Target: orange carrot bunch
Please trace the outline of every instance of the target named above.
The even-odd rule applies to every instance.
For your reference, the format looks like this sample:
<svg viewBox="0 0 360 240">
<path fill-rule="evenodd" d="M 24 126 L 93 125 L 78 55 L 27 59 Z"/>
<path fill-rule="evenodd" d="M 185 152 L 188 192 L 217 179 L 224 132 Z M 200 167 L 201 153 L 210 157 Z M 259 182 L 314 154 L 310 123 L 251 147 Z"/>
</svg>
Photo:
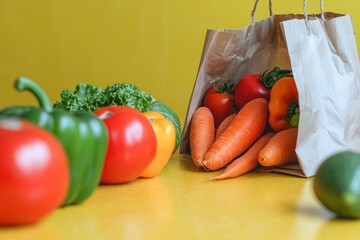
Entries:
<svg viewBox="0 0 360 240">
<path fill-rule="evenodd" d="M 192 118 L 190 132 L 190 146 L 192 158 L 197 167 L 202 167 L 207 170 L 217 170 L 226 167 L 224 172 L 218 176 L 213 179 L 224 179 L 237 177 L 254 169 L 260 164 L 266 167 L 282 165 L 296 161 L 295 149 L 297 136 L 297 128 L 291 128 L 276 133 L 270 132 L 266 132 L 266 128 L 268 121 L 269 110 L 268 101 L 262 98 L 257 98 L 249 102 L 236 113 L 224 119 L 216 130 L 212 115 L 209 109 L 205 107 L 201 107 L 196 110 Z"/>
<path fill-rule="evenodd" d="M 251 101 L 244 106 L 236 115 L 224 131 L 214 142 L 203 158 L 201 165 L 205 168 L 211 170 L 215 170 L 219 169 L 227 164 L 237 156 L 241 154 L 251 146 L 263 133 L 266 127 L 268 112 L 268 102 L 262 98 L 258 98 Z"/>
</svg>

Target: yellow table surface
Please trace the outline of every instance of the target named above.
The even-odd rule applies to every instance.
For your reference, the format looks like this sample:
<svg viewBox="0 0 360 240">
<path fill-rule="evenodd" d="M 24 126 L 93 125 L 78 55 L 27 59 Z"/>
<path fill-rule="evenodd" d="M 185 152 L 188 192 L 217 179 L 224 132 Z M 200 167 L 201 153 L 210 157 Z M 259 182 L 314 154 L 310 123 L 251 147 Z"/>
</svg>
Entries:
<svg viewBox="0 0 360 240">
<path fill-rule="evenodd" d="M 119 185 L 105 185 L 99 186 L 91 197 L 82 204 L 58 209 L 41 222 L 29 226 L 0 228 L 0 240 L 21 239 L 49 239 L 53 240 L 78 239 L 308 239 L 359 239 L 360 231 L 360 220 L 351 220 L 337 219 L 320 204 L 313 193 L 312 178 L 307 179 L 278 173 L 266 173 L 252 172 L 237 178 L 220 181 L 209 181 L 211 177 L 220 173 L 214 172 L 197 171 L 190 159 L 182 157 L 175 153 L 166 167 L 159 176 L 151 179 L 138 179 L 127 184 Z"/>
</svg>

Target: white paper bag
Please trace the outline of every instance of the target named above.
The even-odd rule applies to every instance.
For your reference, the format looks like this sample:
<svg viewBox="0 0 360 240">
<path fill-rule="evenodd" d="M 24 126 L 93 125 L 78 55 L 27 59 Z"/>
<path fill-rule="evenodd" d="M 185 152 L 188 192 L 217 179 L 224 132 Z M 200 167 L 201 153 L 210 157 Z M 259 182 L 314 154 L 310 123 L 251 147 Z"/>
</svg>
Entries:
<svg viewBox="0 0 360 240">
<path fill-rule="evenodd" d="M 304 20 L 295 19 L 282 22 L 283 31 L 289 54 L 292 70 L 299 94 L 300 117 L 296 150 L 301 168 L 305 176 L 314 176 L 319 165 L 330 155 L 338 151 L 348 149 L 360 151 L 360 69 L 355 37 L 350 15 L 336 17 L 331 19 L 311 18 Z"/>
</svg>

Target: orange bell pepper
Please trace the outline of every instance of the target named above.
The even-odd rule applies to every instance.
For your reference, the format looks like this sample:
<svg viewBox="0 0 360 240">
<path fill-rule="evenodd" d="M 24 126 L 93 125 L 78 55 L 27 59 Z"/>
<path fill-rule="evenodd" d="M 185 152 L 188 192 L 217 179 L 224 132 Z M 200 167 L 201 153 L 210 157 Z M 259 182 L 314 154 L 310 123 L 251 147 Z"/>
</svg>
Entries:
<svg viewBox="0 0 360 240">
<path fill-rule="evenodd" d="M 285 77 L 278 80 L 274 85 L 272 89 L 270 94 L 269 109 L 269 124 L 272 129 L 277 132 L 293 127 L 297 127 L 300 112 L 299 107 L 298 101 L 299 101 L 298 93 L 295 82 L 293 77 Z"/>
<path fill-rule="evenodd" d="M 151 178 L 157 176 L 162 170 L 165 166 L 169 160 L 172 154 L 176 141 L 176 131 L 175 127 L 172 122 L 167 119 L 161 114 L 155 111 L 149 111 L 142 114 L 149 119 L 155 133 L 156 137 L 157 147 L 155 157 L 151 163 L 141 175 L 141 177 L 147 178 Z"/>
</svg>

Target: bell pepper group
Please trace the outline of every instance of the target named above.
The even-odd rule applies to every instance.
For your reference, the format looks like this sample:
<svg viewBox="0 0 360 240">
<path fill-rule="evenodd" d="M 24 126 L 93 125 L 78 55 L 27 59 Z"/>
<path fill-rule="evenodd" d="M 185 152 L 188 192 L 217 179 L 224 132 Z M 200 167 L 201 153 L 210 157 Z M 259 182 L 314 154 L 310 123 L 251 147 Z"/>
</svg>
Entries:
<svg viewBox="0 0 360 240">
<path fill-rule="evenodd" d="M 15 88 L 19 91 L 29 91 L 38 99 L 39 107 L 31 106 L 11 106 L 0 110 L 0 153 L 2 157 L 0 161 L 0 225 L 9 225 L 31 223 L 36 222 L 58 207 L 74 204 L 78 204 L 90 197 L 99 184 L 120 184 L 129 182 L 138 178 L 151 178 L 156 176 L 160 173 L 177 149 L 178 145 L 180 123 L 175 112 L 162 103 L 157 101 L 152 103 L 153 110 L 149 109 L 144 112 L 129 106 L 104 106 L 92 112 L 80 110 L 70 111 L 63 109 L 55 109 L 44 90 L 32 80 L 25 77 L 21 77 L 15 80 Z M 39 192 L 36 198 L 30 197 L 32 192 Z"/>
<path fill-rule="evenodd" d="M 107 152 L 101 179 L 101 183 L 106 184 L 116 184 L 127 183 L 140 177 L 149 178 L 157 176 L 162 170 L 171 157 L 176 141 L 176 129 L 172 122 L 166 118 L 163 114 L 155 111 L 141 112 L 136 109 L 125 106 L 107 106 L 94 111 L 94 114 L 103 120 L 108 130 L 109 140 L 109 146 Z"/>
</svg>

